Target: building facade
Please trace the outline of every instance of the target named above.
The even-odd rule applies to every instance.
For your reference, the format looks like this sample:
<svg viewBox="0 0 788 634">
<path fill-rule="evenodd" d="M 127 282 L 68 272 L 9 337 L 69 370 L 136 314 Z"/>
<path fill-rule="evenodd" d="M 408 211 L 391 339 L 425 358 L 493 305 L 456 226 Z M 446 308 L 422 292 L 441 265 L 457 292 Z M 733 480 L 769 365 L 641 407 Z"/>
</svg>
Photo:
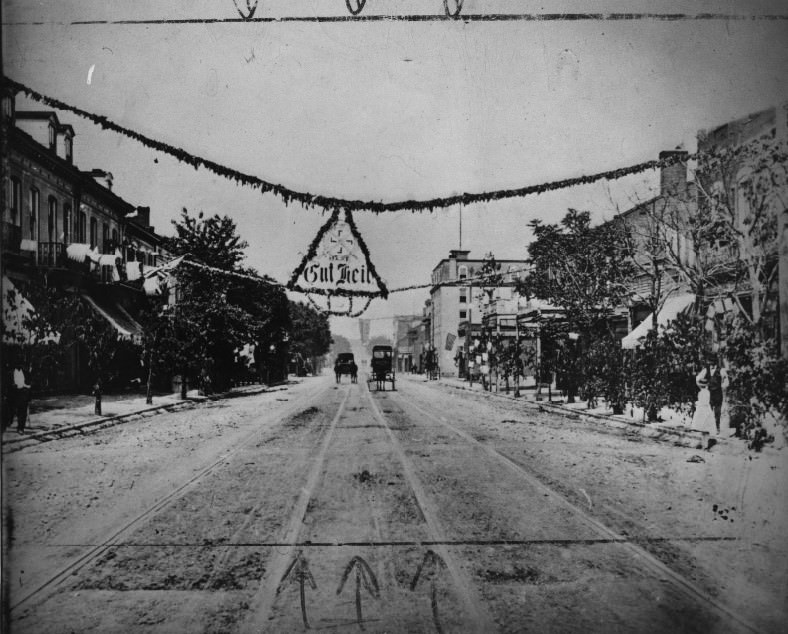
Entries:
<svg viewBox="0 0 788 634">
<path fill-rule="evenodd" d="M 113 174 L 101 169 L 82 171 L 73 162 L 74 129 L 69 125 L 61 123 L 55 113 L 40 111 L 15 111 L 14 94 L 4 94 L 2 102 L 3 150 L 2 275 L 23 295 L 25 286 L 45 272 L 47 283 L 76 294 L 125 338 L 138 341 L 142 329 L 133 317 L 146 294 L 143 270 L 136 276 L 126 264 L 143 256 L 145 266 L 154 266 L 169 257 L 163 247 L 163 238 L 157 235 L 149 223 L 149 209 L 143 223 L 135 220 L 139 216 L 135 206 L 113 193 Z M 90 384 L 84 351 L 75 347 L 64 367 L 51 368 L 48 375 L 37 378 L 37 390 L 46 391 L 86 389 Z"/>
<path fill-rule="evenodd" d="M 451 250 L 448 258 L 440 261 L 433 270 L 431 280 L 429 330 L 429 345 L 434 349 L 441 374 L 447 376 L 459 376 L 467 338 L 471 338 L 474 327 L 481 328 L 486 305 L 516 301 L 515 284 L 518 277 L 523 274 L 527 264 L 525 260 L 496 260 L 502 279 L 493 283 L 483 281 L 479 278 L 486 260 L 482 259 L 469 259 L 469 251 Z"/>
</svg>

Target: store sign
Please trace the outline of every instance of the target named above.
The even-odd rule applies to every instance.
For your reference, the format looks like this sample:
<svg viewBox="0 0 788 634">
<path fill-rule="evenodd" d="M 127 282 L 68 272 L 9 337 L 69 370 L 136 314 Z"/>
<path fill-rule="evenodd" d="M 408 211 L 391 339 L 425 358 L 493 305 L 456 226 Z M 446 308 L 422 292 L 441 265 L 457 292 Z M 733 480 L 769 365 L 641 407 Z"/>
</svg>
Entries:
<svg viewBox="0 0 788 634">
<path fill-rule="evenodd" d="M 309 251 L 291 277 L 288 288 L 300 292 L 336 296 L 386 297 L 388 292 L 370 260 L 368 251 L 348 210 L 335 210 L 327 223 L 323 226 L 310 246 Z"/>
</svg>

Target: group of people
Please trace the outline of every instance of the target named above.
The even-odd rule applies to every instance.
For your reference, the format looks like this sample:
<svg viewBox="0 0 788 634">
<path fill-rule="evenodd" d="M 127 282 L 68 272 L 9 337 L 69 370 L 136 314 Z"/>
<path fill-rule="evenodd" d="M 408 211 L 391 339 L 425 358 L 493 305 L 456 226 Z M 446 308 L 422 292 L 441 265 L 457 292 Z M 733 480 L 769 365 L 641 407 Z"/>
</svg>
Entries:
<svg viewBox="0 0 788 634">
<path fill-rule="evenodd" d="M 727 387 L 728 383 L 727 371 L 720 363 L 717 355 L 709 355 L 706 360 L 706 364 L 696 376 L 696 384 L 699 389 L 698 397 L 692 423 L 692 428 L 700 431 L 712 433 L 716 430 L 716 434 L 720 435 L 720 428 L 723 399 L 723 389 Z"/>
<path fill-rule="evenodd" d="M 27 421 L 31 387 L 27 380 L 24 369 L 21 363 L 14 364 L 13 373 L 9 384 L 3 386 L 4 399 L 2 417 L 2 426 L 4 431 L 12 427 L 14 418 L 16 415 L 17 423 L 17 431 L 21 434 L 26 433 L 26 425 Z"/>
</svg>

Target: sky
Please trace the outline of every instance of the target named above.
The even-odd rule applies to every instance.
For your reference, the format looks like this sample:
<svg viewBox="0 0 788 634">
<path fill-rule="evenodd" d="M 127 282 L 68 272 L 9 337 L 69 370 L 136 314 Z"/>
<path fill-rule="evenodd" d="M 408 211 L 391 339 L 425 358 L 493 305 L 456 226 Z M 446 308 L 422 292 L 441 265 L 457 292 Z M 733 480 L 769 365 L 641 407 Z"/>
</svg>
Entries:
<svg viewBox="0 0 788 634">
<path fill-rule="evenodd" d="M 3 66 L 5 74 L 46 94 L 198 155 L 296 190 L 347 198 L 392 201 L 525 186 L 617 168 L 656 158 L 662 149 L 694 149 L 697 132 L 788 100 L 788 20 L 564 20 L 488 22 L 434 21 L 101 24 L 75 25 L 74 21 L 207 19 L 238 17 L 232 0 L 153 1 L 59 0 L 55 1 L 3 0 Z M 190 167 L 67 113 L 59 117 L 76 129 L 74 160 L 81 169 L 102 168 L 114 173 L 114 191 L 134 205 L 150 206 L 154 226 L 166 235 L 181 209 L 231 215 L 248 244 L 246 264 L 285 283 L 329 214 L 300 207 Z M 462 247 L 478 258 L 491 251 L 498 258 L 525 258 L 532 219 L 557 222 L 569 207 L 589 210 L 598 222 L 655 193 L 656 174 L 646 173 L 617 181 L 519 199 L 468 206 L 462 210 Z M 431 213 L 354 214 L 378 273 L 390 287 L 429 282 L 431 269 L 460 244 L 458 207 Z M 549 4 L 520 0 L 465 0 L 463 13 L 618 12 L 788 14 L 785 2 L 566 0 Z M 348 15 L 342 0 L 260 0 L 255 17 Z M 420 313 L 428 292 L 425 288 L 374 301 L 364 316 L 382 321 L 391 315 Z M 368 0 L 362 15 L 442 13 L 441 0 Z M 331 329 L 345 337 L 358 337 L 356 321 L 334 318 Z M 17 109 L 42 109 L 19 98 Z"/>
</svg>

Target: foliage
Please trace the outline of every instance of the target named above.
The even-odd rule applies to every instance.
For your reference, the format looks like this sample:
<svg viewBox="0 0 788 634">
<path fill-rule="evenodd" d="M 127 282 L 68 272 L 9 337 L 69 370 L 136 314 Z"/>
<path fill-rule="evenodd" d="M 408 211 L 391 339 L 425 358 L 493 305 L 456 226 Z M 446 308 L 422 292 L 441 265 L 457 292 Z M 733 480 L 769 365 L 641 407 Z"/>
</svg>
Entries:
<svg viewBox="0 0 788 634">
<path fill-rule="evenodd" d="M 206 218 L 202 211 L 195 217 L 190 216 L 187 209 L 183 207 L 180 219 L 171 221 L 176 231 L 176 236 L 168 239 L 166 247 L 172 252 L 178 255 L 188 255 L 193 259 L 204 264 L 227 270 L 234 270 L 245 257 L 243 251 L 248 245 L 237 233 L 237 227 L 234 220 L 227 216 L 214 215 Z"/>
<path fill-rule="evenodd" d="M 679 411 L 692 411 L 697 397 L 695 375 L 700 371 L 707 346 L 706 335 L 703 325 L 703 319 L 692 313 L 679 313 L 674 321 L 658 331 L 651 330 L 631 360 L 628 374 L 631 378 L 631 396 L 635 404 L 644 407 L 649 421 L 656 420 L 660 408 L 667 406 Z"/>
<path fill-rule="evenodd" d="M 69 348 L 69 336 L 73 331 L 75 312 L 78 305 L 78 297 L 72 293 L 68 293 L 49 283 L 46 274 L 34 275 L 30 280 L 15 290 L 7 289 L 0 326 L 2 341 L 4 366 L 19 361 L 28 372 L 27 380 L 38 390 L 57 386 L 58 379 L 57 372 L 62 367 Z M 24 311 L 25 299 L 35 309 Z"/>
<path fill-rule="evenodd" d="M 530 271 L 516 286 L 521 295 L 545 300 L 563 309 L 570 328 L 582 333 L 606 325 L 616 307 L 625 304 L 629 295 L 628 284 L 633 273 L 625 240 L 621 236 L 621 227 L 610 223 L 591 227 L 590 213 L 570 209 L 559 224 L 544 224 L 536 219 L 530 224 L 535 239 L 528 247 Z"/>
<path fill-rule="evenodd" d="M 177 236 L 168 245 L 175 255 L 187 255 L 191 259 L 227 272 L 182 265 L 173 273 L 175 302 L 149 315 L 150 346 L 155 341 L 158 352 L 154 355 L 158 366 L 193 379 L 200 375 L 202 382 L 220 390 L 229 389 L 237 369 L 236 352 L 246 344 L 255 344 L 255 358 L 261 378 L 265 367 L 266 379 L 270 380 L 273 373 L 278 381 L 286 371 L 287 352 L 284 343 L 290 325 L 287 299 L 282 289 L 251 269 L 240 266 L 246 244 L 238 235 L 235 222 L 227 216 L 206 217 L 201 213 L 193 218 L 184 208 L 180 221 L 174 221 Z M 238 273 L 258 278 L 250 279 L 229 274 Z"/>
<path fill-rule="evenodd" d="M 290 301 L 290 317 L 292 325 L 290 331 L 290 350 L 292 354 L 299 354 L 305 359 L 310 359 L 322 356 L 328 352 L 331 344 L 331 336 L 328 316 L 303 303 Z"/>
<path fill-rule="evenodd" d="M 589 408 L 593 406 L 597 398 L 601 396 L 612 407 L 614 415 L 623 413 L 626 400 L 626 366 L 623 353 L 619 342 L 607 333 L 602 333 L 599 337 L 591 340 L 586 350 L 571 360 L 581 366 L 580 374 L 584 377 L 583 385 L 584 395 L 588 402 Z M 566 370 L 571 375 L 578 371 L 568 368 Z"/>
<path fill-rule="evenodd" d="M 95 413 L 99 416 L 102 412 L 102 394 L 106 387 L 117 377 L 124 367 L 129 368 L 127 364 L 117 362 L 125 356 L 125 360 L 136 357 L 135 344 L 127 339 L 122 339 L 117 330 L 102 317 L 98 315 L 93 307 L 83 301 L 77 304 L 75 314 L 73 331 L 75 339 L 81 343 L 87 355 L 87 364 L 94 382 L 93 388 L 95 399 Z"/>
<path fill-rule="evenodd" d="M 753 323 L 760 322 L 763 310 L 770 300 L 771 281 L 776 276 L 777 262 L 774 255 L 777 251 L 777 215 L 785 209 L 788 198 L 788 142 L 766 136 L 745 143 L 734 145 L 712 145 L 701 154 L 697 166 L 696 179 L 699 195 L 699 208 L 708 218 L 709 223 L 717 228 L 717 240 L 728 244 L 729 255 L 726 259 L 736 282 L 744 284 L 750 298 L 749 305 L 740 304 L 739 308 Z"/>
<path fill-rule="evenodd" d="M 727 335 L 725 339 L 724 354 L 730 366 L 728 396 L 733 424 L 739 425 L 740 435 L 748 439 L 751 448 L 759 450 L 765 442 L 773 440 L 763 426 L 764 418 L 775 413 L 784 425 L 788 419 L 788 360 L 780 356 L 779 343 L 775 337 L 763 338 L 764 326 L 759 323 L 752 323 L 740 313 L 728 317 L 726 321 Z"/>
<path fill-rule="evenodd" d="M 592 228 L 589 213 L 570 209 L 559 224 L 544 224 L 537 220 L 530 223 L 535 238 L 528 248 L 530 269 L 527 275 L 517 283 L 517 290 L 522 295 L 546 301 L 563 310 L 563 320 L 541 324 L 542 355 L 540 371 L 543 376 L 556 372 L 562 380 L 572 401 L 578 386 L 592 402 L 596 395 L 608 395 L 618 409 L 623 389 L 622 352 L 620 346 L 609 344 L 614 339 L 613 318 L 616 307 L 626 304 L 629 295 L 628 284 L 633 274 L 628 242 L 623 236 L 623 226 L 608 223 Z M 571 332 L 579 336 L 578 340 L 569 337 Z M 585 355 L 586 363 L 579 362 Z"/>
</svg>

